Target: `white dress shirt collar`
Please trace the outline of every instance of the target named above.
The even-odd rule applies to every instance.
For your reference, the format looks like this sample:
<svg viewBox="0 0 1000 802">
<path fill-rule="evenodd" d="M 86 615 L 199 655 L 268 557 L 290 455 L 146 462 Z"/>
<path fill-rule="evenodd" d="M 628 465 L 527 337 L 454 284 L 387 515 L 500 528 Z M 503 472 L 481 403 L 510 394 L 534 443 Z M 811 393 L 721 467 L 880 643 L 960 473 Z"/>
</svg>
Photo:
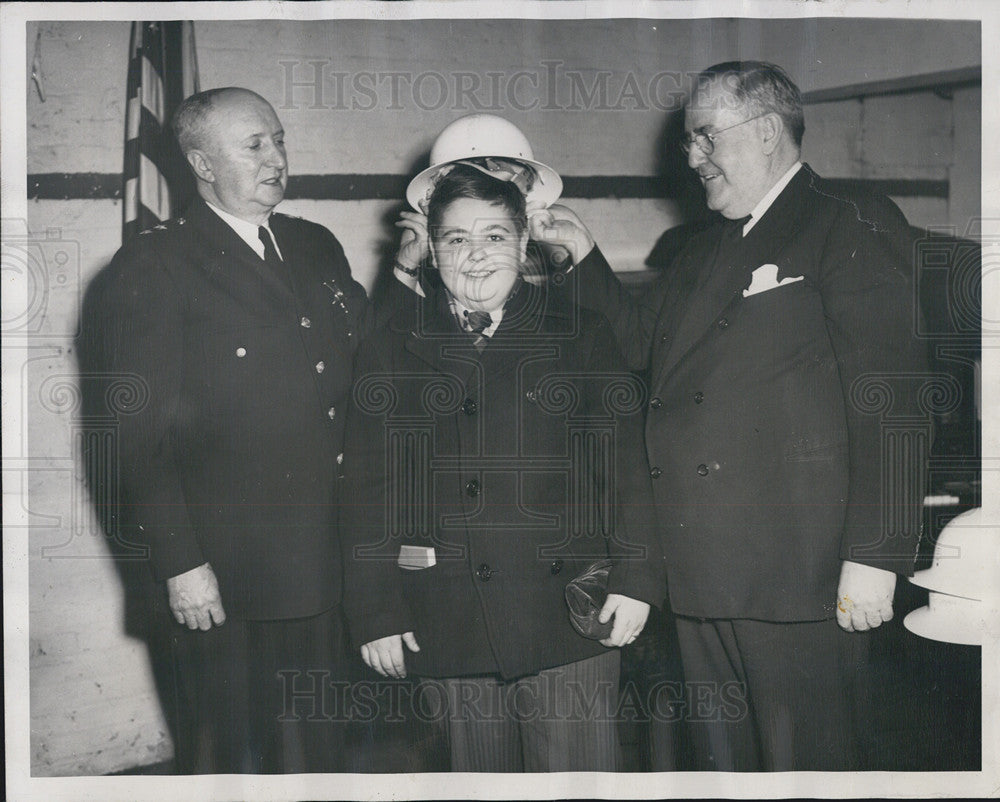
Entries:
<svg viewBox="0 0 1000 802">
<path fill-rule="evenodd" d="M 207 201 L 207 205 L 228 225 L 232 228 L 239 237 L 247 243 L 260 258 L 264 260 L 264 246 L 259 236 L 258 225 L 239 218 Z M 268 231 L 279 257 L 284 259 L 273 232 L 270 227 L 269 219 L 262 224 Z"/>
<path fill-rule="evenodd" d="M 773 203 L 802 166 L 802 161 L 796 161 L 774 185 L 755 207 L 751 212 L 751 218 L 743 227 L 743 237 L 747 234 Z"/>
</svg>

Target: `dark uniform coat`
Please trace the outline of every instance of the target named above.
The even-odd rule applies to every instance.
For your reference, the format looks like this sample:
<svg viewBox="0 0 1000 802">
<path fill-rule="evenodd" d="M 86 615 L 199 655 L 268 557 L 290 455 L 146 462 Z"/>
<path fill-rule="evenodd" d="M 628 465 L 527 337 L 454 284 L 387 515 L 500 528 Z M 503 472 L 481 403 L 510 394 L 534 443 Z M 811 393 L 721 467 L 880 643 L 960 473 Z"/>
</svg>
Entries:
<svg viewBox="0 0 1000 802">
<path fill-rule="evenodd" d="M 310 616 L 330 608 L 341 599 L 341 564 L 335 533 L 338 500 L 337 472 L 355 344 L 371 325 L 365 290 L 353 280 L 341 245 L 323 226 L 275 213 L 269 221 L 285 262 L 284 279 L 273 272 L 235 232 L 200 199 L 184 216 L 132 239 L 93 284 L 88 299 L 87 341 L 92 342 L 91 366 L 107 374 L 137 377 L 142 389 L 118 417 L 124 531 L 130 540 L 148 545 L 153 573 L 162 580 L 209 562 L 217 576 L 226 615 L 252 619 L 286 619 Z"/>
<path fill-rule="evenodd" d="M 913 335 L 915 307 L 910 273 L 900 248 L 908 233 L 905 219 L 893 203 L 882 197 L 845 197 L 804 165 L 745 237 L 727 236 L 721 224 L 695 236 L 654 289 L 638 303 L 623 289 L 596 248 L 572 273 L 582 305 L 605 312 L 634 368 L 648 364 L 651 378 L 645 438 L 667 568 L 670 600 L 675 613 L 703 618 L 751 618 L 768 621 L 808 621 L 833 617 L 841 560 L 851 560 L 906 574 L 912 572 L 920 518 L 920 446 L 896 454 L 885 451 L 884 419 L 914 412 L 906 397 L 924 363 L 924 345 Z M 799 279 L 744 298 L 753 269 L 776 264 L 778 280 Z M 910 492 L 889 495 L 897 485 L 898 470 Z"/>
<path fill-rule="evenodd" d="M 415 675 L 440 677 L 497 673 L 509 679 L 593 656 L 606 648 L 572 630 L 564 597 L 566 583 L 596 559 L 615 555 L 608 590 L 658 605 L 663 597 L 662 559 L 653 536 L 648 471 L 641 454 L 641 412 L 645 389 L 626 371 L 607 323 L 600 315 L 561 306 L 533 285 L 521 283 L 507 303 L 501 324 L 480 355 L 458 326 L 441 289 L 419 306 L 398 314 L 359 349 L 345 448 L 347 495 L 342 524 L 346 574 L 345 609 L 355 645 L 412 630 L 421 649 L 405 655 L 409 671 Z M 396 565 L 403 545 L 434 548 L 436 565 L 414 571 Z"/>
</svg>

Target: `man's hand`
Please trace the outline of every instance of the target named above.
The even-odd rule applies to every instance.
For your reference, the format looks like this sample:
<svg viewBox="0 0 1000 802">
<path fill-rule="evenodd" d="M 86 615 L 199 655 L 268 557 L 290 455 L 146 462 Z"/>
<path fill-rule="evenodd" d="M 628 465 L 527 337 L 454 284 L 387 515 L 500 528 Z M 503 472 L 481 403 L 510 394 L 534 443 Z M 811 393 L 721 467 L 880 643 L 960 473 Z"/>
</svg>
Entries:
<svg viewBox="0 0 1000 802">
<path fill-rule="evenodd" d="M 412 631 L 401 634 L 389 636 L 366 643 L 361 648 L 361 656 L 367 665 L 382 675 L 395 678 L 405 678 L 407 674 L 406 670 L 402 645 L 405 643 L 409 650 L 413 652 L 419 652 L 420 648 Z"/>
<path fill-rule="evenodd" d="M 642 630 L 645 624 L 650 611 L 650 604 L 618 594 L 609 594 L 598 618 L 599 622 L 603 624 L 610 620 L 614 615 L 614 622 L 612 631 L 607 638 L 598 642 L 607 647 L 619 647 L 630 643 L 635 640 Z"/>
<path fill-rule="evenodd" d="M 567 207 L 555 203 L 546 209 L 534 210 L 529 214 L 529 232 L 531 239 L 545 247 L 561 247 L 566 249 L 573 264 L 578 264 L 593 249 L 595 242 L 589 231 L 577 215 Z"/>
<path fill-rule="evenodd" d="M 417 270 L 429 254 L 429 242 L 427 224 L 427 217 L 423 214 L 415 212 L 402 211 L 400 220 L 396 222 L 395 226 L 403 229 L 400 245 L 396 258 L 397 263 L 410 270 Z"/>
<path fill-rule="evenodd" d="M 186 624 L 189 629 L 211 630 L 213 624 L 222 625 L 226 619 L 216 577 L 208 562 L 180 575 L 166 579 L 169 606 L 179 624 Z"/>
<path fill-rule="evenodd" d="M 839 580 L 836 617 L 839 624 L 845 631 L 863 631 L 876 628 L 893 617 L 892 604 L 896 581 L 896 573 L 862 564 L 844 560 Z"/>
</svg>

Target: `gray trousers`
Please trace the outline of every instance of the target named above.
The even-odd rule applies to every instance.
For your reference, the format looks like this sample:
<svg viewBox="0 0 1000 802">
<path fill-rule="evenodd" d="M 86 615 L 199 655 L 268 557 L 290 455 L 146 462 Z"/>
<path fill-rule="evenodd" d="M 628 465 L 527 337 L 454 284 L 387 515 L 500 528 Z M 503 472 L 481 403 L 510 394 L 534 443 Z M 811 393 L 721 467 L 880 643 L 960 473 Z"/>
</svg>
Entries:
<svg viewBox="0 0 1000 802">
<path fill-rule="evenodd" d="M 450 678 L 435 682 L 445 689 L 448 707 L 441 721 L 446 729 L 451 758 L 451 770 L 462 772 L 518 772 L 615 771 L 620 763 L 616 715 L 619 700 L 620 651 L 609 648 L 605 654 L 545 670 L 507 683 L 493 676 Z"/>
</svg>

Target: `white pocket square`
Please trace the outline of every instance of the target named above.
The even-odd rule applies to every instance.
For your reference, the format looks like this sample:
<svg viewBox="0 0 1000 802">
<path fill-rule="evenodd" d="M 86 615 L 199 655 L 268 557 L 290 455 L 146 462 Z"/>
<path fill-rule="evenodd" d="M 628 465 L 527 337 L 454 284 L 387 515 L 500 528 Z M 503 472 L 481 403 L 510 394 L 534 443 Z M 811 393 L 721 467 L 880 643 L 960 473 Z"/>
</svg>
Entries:
<svg viewBox="0 0 1000 802">
<path fill-rule="evenodd" d="M 774 264 L 764 264 L 753 271 L 751 285 L 742 292 L 743 297 L 747 297 L 803 280 L 804 276 L 800 276 L 785 278 L 780 281 L 777 280 L 778 266 Z"/>
</svg>

